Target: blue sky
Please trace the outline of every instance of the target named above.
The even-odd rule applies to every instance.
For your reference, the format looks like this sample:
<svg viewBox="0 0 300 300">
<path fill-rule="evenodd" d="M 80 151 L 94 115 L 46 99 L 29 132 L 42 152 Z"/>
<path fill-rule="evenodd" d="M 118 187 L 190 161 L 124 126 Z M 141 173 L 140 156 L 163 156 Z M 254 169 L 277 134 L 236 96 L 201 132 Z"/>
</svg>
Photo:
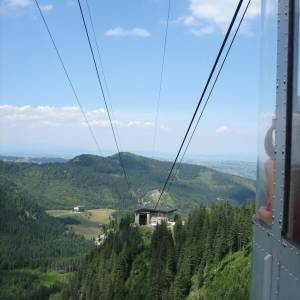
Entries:
<svg viewBox="0 0 300 300">
<path fill-rule="evenodd" d="M 95 147 L 68 85 L 34 3 L 30 0 L 1 0 L 0 9 L 0 152 L 49 155 L 71 155 L 83 152 L 96 153 Z M 151 155 L 154 129 L 155 112 L 158 92 L 167 6 L 167 0 L 88 0 L 93 14 L 96 33 L 100 45 L 104 67 L 114 111 L 114 120 L 119 133 L 122 150 Z M 237 0 L 172 0 L 171 13 L 158 127 L 156 155 L 166 154 L 170 157 L 175 154 L 196 105 L 221 42 L 227 25 L 233 14 Z M 255 157 L 257 146 L 257 131 L 259 83 L 260 2 L 254 0 L 214 92 L 209 105 L 188 153 L 187 159 L 202 155 L 213 155 L 231 158 Z M 82 23 L 77 1 L 67 0 L 39 0 L 40 4 L 98 140 L 104 153 L 113 152 L 115 148 L 105 112 Z M 81 0 L 85 9 L 85 1 Z"/>
</svg>

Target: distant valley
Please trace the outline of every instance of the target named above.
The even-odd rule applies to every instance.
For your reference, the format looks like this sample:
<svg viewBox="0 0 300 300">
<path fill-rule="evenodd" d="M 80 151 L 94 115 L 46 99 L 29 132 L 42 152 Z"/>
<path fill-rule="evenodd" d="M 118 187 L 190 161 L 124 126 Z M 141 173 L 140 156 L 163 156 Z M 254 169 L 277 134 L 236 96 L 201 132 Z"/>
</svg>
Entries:
<svg viewBox="0 0 300 300">
<path fill-rule="evenodd" d="M 249 161 L 231 160 L 221 160 L 215 159 L 217 160 L 189 160 L 185 163 L 194 165 L 192 164 L 203 166 L 222 172 L 243 177 L 254 180 L 256 179 L 256 169 L 257 165 L 256 162 Z M 49 163 L 64 163 L 68 161 L 68 159 L 60 157 L 40 157 L 22 156 L 18 156 L 0 155 L 0 160 L 4 161 L 22 163 L 46 164 Z M 167 159 L 156 159 L 162 161 L 170 161 Z"/>
<path fill-rule="evenodd" d="M 164 181 L 172 163 L 147 158 L 129 153 L 121 153 L 131 184 L 130 192 L 125 184 L 117 156 L 102 157 L 91 155 L 81 155 L 67 161 L 62 161 L 30 160 L 26 163 L 19 160 L 11 161 L 0 161 L 0 175 L 10 180 L 33 196 L 38 205 L 45 209 L 70 209 L 74 206 L 81 204 L 90 209 L 97 208 L 126 209 L 132 210 L 136 206 L 137 202 L 143 200 L 154 206 L 158 192 Z M 209 205 L 214 201 L 228 201 L 239 204 L 247 203 L 255 198 L 254 181 L 238 176 L 223 173 L 203 166 L 188 164 L 183 164 L 172 185 L 162 200 L 162 205 L 176 207 L 182 212 L 187 212 L 201 204 Z"/>
<path fill-rule="evenodd" d="M 199 161 L 199 165 L 205 166 L 209 168 L 215 169 L 215 170 L 230 174 L 235 175 L 241 176 L 249 179 L 256 180 L 256 171 L 257 163 L 255 162 L 240 161 L 224 160 L 225 161 L 221 160 L 220 161 L 216 160 L 217 161 Z"/>
<path fill-rule="evenodd" d="M 0 155 L 0 160 L 4 161 L 20 163 L 31 163 L 38 164 L 57 163 L 63 163 L 67 161 L 66 159 L 58 157 L 26 157 L 14 156 L 10 156 Z"/>
</svg>

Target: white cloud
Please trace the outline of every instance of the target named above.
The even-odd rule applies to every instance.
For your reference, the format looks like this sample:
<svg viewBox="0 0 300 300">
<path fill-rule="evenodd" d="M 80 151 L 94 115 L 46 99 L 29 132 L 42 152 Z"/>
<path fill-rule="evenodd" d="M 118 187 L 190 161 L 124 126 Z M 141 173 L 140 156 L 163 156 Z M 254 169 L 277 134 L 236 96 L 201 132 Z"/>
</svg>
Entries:
<svg viewBox="0 0 300 300">
<path fill-rule="evenodd" d="M 147 129 L 148 128 L 152 128 L 154 127 L 154 123 L 153 122 L 145 121 L 147 122 L 137 121 L 131 121 L 127 123 L 127 126 L 130 128 L 143 128 Z"/>
<path fill-rule="evenodd" d="M 132 121 L 128 122 L 127 126 L 130 127 L 136 127 L 140 125 L 140 122 L 138 121 Z"/>
<path fill-rule="evenodd" d="M 89 122 L 91 126 L 96 127 L 100 127 L 105 128 L 110 127 L 110 122 L 107 120 L 93 120 Z M 116 120 L 113 120 L 112 122 L 115 128 L 116 127 L 124 127 L 124 123 L 120 121 Z M 87 124 L 83 122 L 82 123 L 83 126 L 87 126 Z"/>
<path fill-rule="evenodd" d="M 170 132 L 171 131 L 170 127 L 164 124 L 162 124 L 161 126 L 160 124 L 160 129 L 165 132 Z"/>
<path fill-rule="evenodd" d="M 13 105 L 9 105 L 0 105 L 0 120 L 13 121 L 31 122 L 40 124 L 48 124 L 52 123 L 64 125 L 69 124 L 79 124 L 83 119 L 83 117 L 79 107 L 77 106 L 66 106 L 62 107 L 46 106 L 38 106 L 34 107 L 29 105 L 21 106 Z M 105 110 L 100 108 L 95 110 L 85 112 L 88 118 L 88 119 L 92 121 L 105 116 Z"/>
<path fill-rule="evenodd" d="M 74 1 L 76 0 L 68 0 L 67 3 L 68 6 L 73 7 L 77 5 L 78 4 Z"/>
<path fill-rule="evenodd" d="M 82 126 L 86 127 L 87 125 L 80 109 L 78 106 L 65 106 L 61 107 L 49 106 L 36 106 L 36 107 L 28 105 L 21 106 L 4 104 L 5 105 L 0 105 L 0 120 L 4 122 L 8 122 L 11 124 L 18 124 L 20 125 L 25 123 L 34 126 L 42 125 L 43 126 L 61 127 L 68 126 Z M 107 117 L 106 110 L 102 108 L 97 108 L 97 109 L 85 111 L 86 116 L 91 126 L 102 128 L 106 128 L 110 127 L 110 123 Z M 147 121 L 128 121 L 112 120 L 114 126 L 121 128 L 123 127 L 132 128 L 148 129 L 154 127 L 154 123 Z"/>
<path fill-rule="evenodd" d="M 32 0 L 4 0 L 3 3 L 12 8 L 25 7 L 32 5 Z"/>
<path fill-rule="evenodd" d="M 23 10 L 33 5 L 33 0 L 0 0 L 0 13 L 4 13 L 4 14 L 8 13 L 9 14 L 16 11 Z M 40 4 L 40 7 L 42 11 L 48 12 L 52 10 L 53 9 L 53 5 L 49 3 L 47 4 Z"/>
<path fill-rule="evenodd" d="M 205 20 L 206 21 L 211 22 L 219 26 L 222 26 L 230 21 L 233 15 L 235 9 L 238 2 L 237 0 L 213 0 L 215 1 L 207 0 L 190 0 L 190 6 L 189 8 L 192 16 L 193 16 L 197 19 Z M 259 16 L 260 12 L 260 0 L 253 0 L 251 5 L 247 13 L 246 18 L 253 18 Z"/>
<path fill-rule="evenodd" d="M 185 25 L 190 26 L 194 26 L 199 24 L 199 23 L 196 18 L 192 15 L 188 15 L 186 16 L 177 17 L 179 18 L 174 22 L 177 23 L 183 23 Z"/>
<path fill-rule="evenodd" d="M 189 0 L 189 14 L 178 18 L 177 21 L 183 25 L 191 27 L 191 33 L 198 36 L 206 34 L 210 34 L 219 31 L 225 31 L 232 17 L 238 2 L 237 0 Z M 246 15 L 245 20 L 250 20 L 255 18 L 260 15 L 260 0 L 253 0 L 249 7 Z M 267 13 L 271 13 L 272 9 L 267 7 Z M 242 10 L 246 6 L 242 5 Z"/>
<path fill-rule="evenodd" d="M 110 125 L 109 121 L 107 120 L 93 120 L 89 122 L 91 126 L 96 127 L 109 127 Z M 80 123 L 83 125 L 81 126 L 86 126 L 88 125 L 84 122 Z"/>
<path fill-rule="evenodd" d="M 152 122 L 145 122 L 143 123 L 142 124 L 142 128 L 153 128 L 154 127 L 154 123 Z"/>
<path fill-rule="evenodd" d="M 193 35 L 200 36 L 210 34 L 214 32 L 215 31 L 215 27 L 213 26 L 207 26 L 203 27 L 199 29 L 191 29 L 190 31 Z"/>
<path fill-rule="evenodd" d="M 51 155 L 75 153 L 97 153 L 96 149 L 80 111 L 80 109 L 76 106 L 22 105 L 0 104 L 0 149 L 2 153 L 35 153 L 41 155 L 51 154 Z M 199 155 L 199 146 L 202 154 L 226 154 L 255 153 L 257 146 L 256 123 L 231 123 L 220 121 L 209 122 L 198 131 L 198 138 L 193 140 L 189 153 Z M 152 120 L 152 114 L 131 112 L 125 111 L 116 111 L 117 118 L 113 121 L 118 130 L 122 150 L 145 153 L 152 147 L 154 130 Z M 181 141 L 185 128 L 184 120 L 164 119 L 166 121 L 159 124 L 158 129 L 159 144 L 157 146 L 157 153 L 172 153 Z M 102 107 L 97 108 L 88 108 L 86 112 L 101 148 L 109 153 L 115 148 L 106 112 Z M 272 114 L 269 114 L 268 120 L 272 120 Z"/>
<path fill-rule="evenodd" d="M 118 27 L 107 30 L 105 33 L 106 36 L 119 37 L 125 37 L 132 36 L 144 38 L 148 37 L 152 34 L 150 32 L 142 28 L 139 28 L 125 29 L 121 27 Z"/>
<path fill-rule="evenodd" d="M 19 9 L 23 9 L 28 7 L 32 5 L 33 4 L 32 0 L 0 0 L 0 14 L 6 14 L 15 11 Z"/>
<path fill-rule="evenodd" d="M 53 5 L 51 4 L 46 4 L 44 5 L 40 5 L 41 10 L 44 11 L 51 11 L 53 9 Z"/>
<path fill-rule="evenodd" d="M 218 134 L 223 134 L 230 133 L 231 131 L 229 127 L 225 125 L 218 127 L 215 132 Z"/>
</svg>

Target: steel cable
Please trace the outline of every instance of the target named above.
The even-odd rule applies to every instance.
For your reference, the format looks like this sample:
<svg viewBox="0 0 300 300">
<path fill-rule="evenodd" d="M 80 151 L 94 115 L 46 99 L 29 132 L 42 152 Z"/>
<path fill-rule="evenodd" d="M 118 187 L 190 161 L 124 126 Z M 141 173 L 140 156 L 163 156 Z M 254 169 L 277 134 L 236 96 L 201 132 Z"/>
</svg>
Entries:
<svg viewBox="0 0 300 300">
<path fill-rule="evenodd" d="M 207 80 L 204 88 L 193 115 L 185 134 L 178 151 L 175 159 L 168 174 L 167 178 L 163 186 L 162 190 L 154 208 L 157 208 L 158 205 L 170 179 L 180 154 L 193 124 L 199 109 L 204 97 L 208 87 L 212 78 L 219 61 L 224 49 L 239 12 L 243 2 L 243 0 L 240 0 L 237 6 L 227 31 L 220 48 L 217 56 L 214 63 Z"/>
</svg>

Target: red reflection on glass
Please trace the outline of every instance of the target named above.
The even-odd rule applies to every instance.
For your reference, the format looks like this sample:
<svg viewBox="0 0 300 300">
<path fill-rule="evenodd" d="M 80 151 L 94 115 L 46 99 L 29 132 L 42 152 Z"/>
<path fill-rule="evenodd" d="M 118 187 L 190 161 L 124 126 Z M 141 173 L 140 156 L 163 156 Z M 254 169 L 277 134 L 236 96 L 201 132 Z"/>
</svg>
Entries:
<svg viewBox="0 0 300 300">
<path fill-rule="evenodd" d="M 272 225 L 272 208 L 273 204 L 274 186 L 274 172 L 275 162 L 274 164 L 275 152 L 273 142 L 273 133 L 275 129 L 275 119 L 273 119 L 271 128 L 267 132 L 265 138 L 265 151 L 269 158 L 264 164 L 266 181 L 266 200 L 265 205 L 259 208 L 257 214 L 259 219 L 263 222 L 268 225 Z"/>
</svg>

